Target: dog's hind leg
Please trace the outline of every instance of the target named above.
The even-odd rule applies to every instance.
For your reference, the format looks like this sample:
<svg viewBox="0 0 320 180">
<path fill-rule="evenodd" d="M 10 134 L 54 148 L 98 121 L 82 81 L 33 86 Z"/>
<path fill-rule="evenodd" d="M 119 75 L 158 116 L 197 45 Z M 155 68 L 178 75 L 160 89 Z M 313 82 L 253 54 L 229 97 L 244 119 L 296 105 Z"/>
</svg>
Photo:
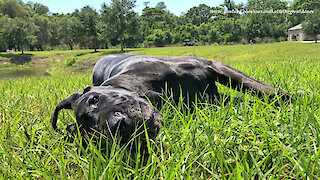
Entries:
<svg viewBox="0 0 320 180">
<path fill-rule="evenodd" d="M 210 80 L 215 81 L 221 84 L 232 88 L 242 92 L 251 91 L 255 92 L 261 98 L 263 98 L 266 94 L 270 99 L 275 98 L 276 94 L 282 97 L 280 98 L 287 101 L 290 97 L 292 95 L 285 90 L 271 85 L 257 80 L 240 71 L 229 66 L 218 61 L 212 61 L 208 61 L 207 63 L 209 68 L 210 74 L 209 76 Z"/>
</svg>

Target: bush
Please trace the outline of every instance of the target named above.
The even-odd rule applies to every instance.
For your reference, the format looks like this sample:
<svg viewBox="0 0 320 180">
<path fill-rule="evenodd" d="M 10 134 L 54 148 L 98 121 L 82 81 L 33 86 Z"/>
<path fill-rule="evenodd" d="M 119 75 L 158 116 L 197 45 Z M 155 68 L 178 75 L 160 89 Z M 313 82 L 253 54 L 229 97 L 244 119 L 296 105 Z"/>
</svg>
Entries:
<svg viewBox="0 0 320 180">
<path fill-rule="evenodd" d="M 249 44 L 248 40 L 244 38 L 242 38 L 240 42 L 240 43 L 246 45 L 244 44 Z"/>
<path fill-rule="evenodd" d="M 287 37 L 279 37 L 279 41 L 282 42 L 283 41 L 287 41 Z"/>
<path fill-rule="evenodd" d="M 66 62 L 67 66 L 72 66 L 76 61 L 77 57 L 71 57 L 69 58 L 68 58 Z"/>
<path fill-rule="evenodd" d="M 267 38 L 263 38 L 262 41 L 264 43 L 273 43 L 277 41 L 275 39 L 270 37 L 265 37 Z"/>
<path fill-rule="evenodd" d="M 262 41 L 262 39 L 258 37 L 256 37 L 255 39 L 254 37 L 254 42 L 257 43 L 261 43 Z"/>
</svg>

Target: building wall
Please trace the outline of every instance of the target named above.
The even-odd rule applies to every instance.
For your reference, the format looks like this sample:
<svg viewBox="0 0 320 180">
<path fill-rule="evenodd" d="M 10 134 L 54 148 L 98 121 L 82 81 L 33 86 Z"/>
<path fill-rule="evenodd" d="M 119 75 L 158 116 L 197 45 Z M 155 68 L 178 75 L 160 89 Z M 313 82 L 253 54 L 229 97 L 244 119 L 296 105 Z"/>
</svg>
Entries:
<svg viewBox="0 0 320 180">
<path fill-rule="evenodd" d="M 295 30 L 291 31 L 288 31 L 288 41 L 301 41 L 310 40 L 314 40 L 314 37 L 310 36 L 304 34 L 302 30 Z M 320 33 L 317 37 L 317 39 L 320 39 Z"/>
<path fill-rule="evenodd" d="M 288 41 L 302 41 L 303 39 L 303 35 L 304 37 L 302 30 L 295 30 L 291 31 L 288 31 Z"/>
</svg>

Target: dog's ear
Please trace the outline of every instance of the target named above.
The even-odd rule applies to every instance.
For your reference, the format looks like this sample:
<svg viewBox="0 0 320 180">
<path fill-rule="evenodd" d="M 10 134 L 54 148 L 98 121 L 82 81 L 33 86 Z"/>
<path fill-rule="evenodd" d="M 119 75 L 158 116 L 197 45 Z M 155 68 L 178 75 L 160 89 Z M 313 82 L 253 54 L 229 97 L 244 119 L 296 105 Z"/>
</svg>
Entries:
<svg viewBox="0 0 320 180">
<path fill-rule="evenodd" d="M 89 86 L 84 89 L 83 94 L 84 94 L 88 92 L 93 88 Z"/>
<path fill-rule="evenodd" d="M 56 126 L 59 111 L 62 109 L 73 109 L 73 108 L 75 101 L 84 93 L 78 92 L 76 92 L 70 95 L 59 103 L 57 105 L 53 111 L 52 114 L 51 119 L 51 123 L 53 127 L 56 131 L 57 128 L 57 124 Z"/>
</svg>

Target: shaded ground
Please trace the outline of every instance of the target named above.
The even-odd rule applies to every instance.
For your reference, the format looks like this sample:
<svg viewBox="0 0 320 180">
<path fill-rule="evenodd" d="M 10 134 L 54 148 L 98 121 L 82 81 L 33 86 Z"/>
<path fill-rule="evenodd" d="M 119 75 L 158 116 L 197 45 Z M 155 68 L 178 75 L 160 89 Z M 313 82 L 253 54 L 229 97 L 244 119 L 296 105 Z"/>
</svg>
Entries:
<svg viewBox="0 0 320 180">
<path fill-rule="evenodd" d="M 136 50 L 127 50 L 124 52 L 122 52 L 116 49 L 104 49 L 96 52 L 89 50 L 58 51 L 35 51 L 29 52 L 23 55 L 15 53 L 14 54 L 0 53 L 0 79 L 25 76 L 36 75 L 34 76 L 49 74 L 57 74 L 82 73 L 86 72 L 91 71 L 96 61 L 97 61 L 102 57 L 109 54 L 123 53 L 128 53 Z M 41 68 L 41 73 L 37 73 L 37 69 L 40 71 Z"/>
<path fill-rule="evenodd" d="M 42 63 L 48 60 L 50 58 L 47 56 L 34 56 L 34 54 L 26 54 L 22 55 L 18 54 L 13 54 L 9 55 L 4 54 L 0 54 L 0 67 L 1 69 L 1 65 L 9 64 L 11 63 L 17 65 L 21 65 L 25 64 L 29 62 L 40 63 Z"/>
<path fill-rule="evenodd" d="M 47 71 L 47 67 L 38 67 L 36 68 L 27 68 L 19 69 L 5 70 L 1 70 L 0 73 L 0 80 L 3 79 L 14 78 L 23 77 L 36 76 L 49 75 L 49 73 Z"/>
<path fill-rule="evenodd" d="M 25 55 L 17 54 L 0 54 L 0 65 L 3 64 L 10 63 L 8 62 L 19 65 L 24 64 L 31 61 L 33 54 L 23 54 Z"/>
</svg>

